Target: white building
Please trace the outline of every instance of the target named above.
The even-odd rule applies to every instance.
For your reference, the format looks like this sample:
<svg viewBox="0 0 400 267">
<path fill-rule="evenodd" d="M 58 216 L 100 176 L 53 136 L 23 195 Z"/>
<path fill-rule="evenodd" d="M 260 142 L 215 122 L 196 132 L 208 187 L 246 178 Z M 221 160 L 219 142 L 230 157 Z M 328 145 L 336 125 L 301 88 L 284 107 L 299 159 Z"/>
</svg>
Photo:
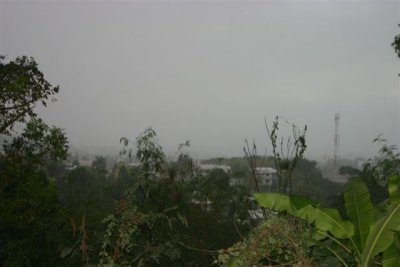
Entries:
<svg viewBox="0 0 400 267">
<path fill-rule="evenodd" d="M 129 162 L 127 165 L 127 166 L 132 168 L 136 168 L 142 165 L 140 164 L 142 163 L 134 162 Z"/>
<path fill-rule="evenodd" d="M 260 182 L 260 185 L 263 186 L 273 187 L 277 185 L 277 178 L 278 180 L 277 174 L 277 170 L 273 168 L 269 167 L 257 167 L 256 170 L 256 174 Z"/>
<path fill-rule="evenodd" d="M 79 160 L 79 166 L 84 167 L 91 167 L 92 165 L 92 160 L 86 159 L 83 159 Z"/>
</svg>

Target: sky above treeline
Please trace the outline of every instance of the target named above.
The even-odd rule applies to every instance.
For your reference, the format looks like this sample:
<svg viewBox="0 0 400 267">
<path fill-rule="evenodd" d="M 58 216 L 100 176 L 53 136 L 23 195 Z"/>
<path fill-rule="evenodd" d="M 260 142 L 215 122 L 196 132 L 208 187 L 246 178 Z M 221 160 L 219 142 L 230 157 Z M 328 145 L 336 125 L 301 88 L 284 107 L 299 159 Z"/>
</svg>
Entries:
<svg viewBox="0 0 400 267">
<path fill-rule="evenodd" d="M 339 153 L 341 157 L 372 157 L 379 148 L 371 141 L 381 133 L 390 144 L 399 145 L 399 61 L 391 46 L 394 36 L 399 33 L 399 4 L 397 0 L 357 1 L 294 1 L 30 1 L 0 1 L 0 54 L 7 55 L 7 61 L 22 55 L 33 56 L 48 80 L 61 88 L 57 102 L 39 110 L 41 116 L 49 123 L 64 128 L 73 147 L 97 153 L 118 153 L 119 139 L 123 136 L 133 139 L 149 126 L 156 130 L 161 144 L 167 152 L 172 152 L 181 142 L 191 140 L 190 152 L 197 158 L 241 156 L 245 138 L 256 142 L 262 154 L 267 144 L 264 120 L 271 123 L 276 114 L 300 127 L 308 125 L 306 157 L 316 159 L 333 156 L 335 131 L 334 114 L 340 113 L 339 135 L 340 139 Z M 288 127 L 283 127 L 282 132 L 286 136 Z"/>
</svg>

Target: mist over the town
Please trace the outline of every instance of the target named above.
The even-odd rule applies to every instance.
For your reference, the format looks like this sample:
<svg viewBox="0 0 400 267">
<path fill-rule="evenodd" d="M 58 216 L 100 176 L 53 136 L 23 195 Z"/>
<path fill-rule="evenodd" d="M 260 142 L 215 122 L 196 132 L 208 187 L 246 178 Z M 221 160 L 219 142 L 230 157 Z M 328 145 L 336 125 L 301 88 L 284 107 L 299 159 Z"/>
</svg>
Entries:
<svg viewBox="0 0 400 267">
<path fill-rule="evenodd" d="M 40 113 L 46 122 L 65 128 L 71 146 L 94 153 L 116 154 L 119 150 L 119 138 L 125 136 L 132 139 L 149 126 L 155 129 L 165 150 L 172 153 L 177 145 L 187 140 L 192 141 L 190 150 L 196 158 L 241 156 L 245 139 L 254 140 L 263 152 L 267 144 L 264 117 L 270 124 L 275 116 L 279 116 L 300 127 L 308 124 L 306 157 L 317 159 L 333 156 L 335 131 L 334 114 L 340 113 L 339 133 L 340 139 L 339 150 L 342 157 L 372 157 L 380 148 L 371 142 L 380 134 L 391 144 L 399 144 L 399 112 L 398 61 L 390 47 L 397 29 L 398 1 L 267 1 L 263 2 L 143 1 L 55 1 L 6 1 L 1 4 L 0 52 L 10 59 L 21 54 L 34 57 L 50 82 L 61 87 L 58 100 Z"/>
<path fill-rule="evenodd" d="M 0 266 L 83 267 L 358 267 L 400 267 L 400 20 L 399 0 L 81 0 L 0 0 Z"/>
</svg>

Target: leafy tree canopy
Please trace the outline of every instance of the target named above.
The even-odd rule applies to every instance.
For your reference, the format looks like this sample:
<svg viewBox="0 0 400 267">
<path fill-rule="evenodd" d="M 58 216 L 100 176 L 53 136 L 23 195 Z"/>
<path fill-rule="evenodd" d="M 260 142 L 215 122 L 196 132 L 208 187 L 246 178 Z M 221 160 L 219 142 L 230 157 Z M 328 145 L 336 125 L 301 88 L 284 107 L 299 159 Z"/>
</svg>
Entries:
<svg viewBox="0 0 400 267">
<path fill-rule="evenodd" d="M 28 117 L 35 118 L 37 115 L 34 110 L 37 104 L 40 103 L 46 107 L 48 100 L 55 101 L 54 95 L 60 90 L 58 86 L 52 86 L 44 77 L 43 73 L 39 70 L 36 62 L 33 58 L 29 58 L 25 56 L 18 57 L 14 60 L 5 63 L 5 56 L 0 55 L 0 92 L 0 134 L 10 134 L 16 123 L 25 123 Z"/>
<path fill-rule="evenodd" d="M 59 203 L 54 181 L 46 176 L 45 166 L 47 162 L 66 159 L 68 154 L 68 145 L 66 136 L 62 129 L 48 126 L 36 115 L 34 108 L 38 102 L 45 105 L 49 99 L 54 100 L 53 95 L 58 92 L 58 87 L 53 87 L 44 78 L 33 58 L 21 57 L 7 63 L 4 62 L 5 57 L 0 55 L 0 135 L 7 136 L 2 141 L 2 148 L 0 152 L 0 266 L 60 266 L 59 249 L 67 239 L 62 235 L 66 220 L 65 211 Z M 13 128 L 18 124 L 25 124 L 21 134 L 17 135 Z"/>
<path fill-rule="evenodd" d="M 393 47 L 395 51 L 399 58 L 400 58 L 400 34 L 396 36 L 395 36 L 394 40 L 392 44 Z M 400 27 L 400 23 L 398 26 Z"/>
</svg>

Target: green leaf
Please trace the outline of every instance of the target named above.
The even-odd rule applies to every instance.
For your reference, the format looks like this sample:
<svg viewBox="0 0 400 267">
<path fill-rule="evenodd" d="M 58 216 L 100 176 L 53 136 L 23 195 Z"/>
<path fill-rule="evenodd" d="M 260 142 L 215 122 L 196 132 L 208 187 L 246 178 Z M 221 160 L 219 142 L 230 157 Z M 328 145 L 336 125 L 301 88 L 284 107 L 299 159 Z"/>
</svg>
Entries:
<svg viewBox="0 0 400 267">
<path fill-rule="evenodd" d="M 61 252 L 60 257 L 63 258 L 67 257 L 68 256 L 72 253 L 72 248 L 68 247 L 66 248 L 64 248 Z"/>
<path fill-rule="evenodd" d="M 317 266 L 335 266 L 339 267 L 341 266 L 348 267 L 348 266 L 345 261 L 340 254 L 339 254 L 327 244 L 326 243 L 315 240 L 312 240 L 313 243 L 318 245 L 319 248 L 323 248 L 327 250 L 331 253 L 332 256 L 329 256 L 320 263 L 322 264 Z"/>
<path fill-rule="evenodd" d="M 240 263 L 240 261 L 238 257 L 232 257 L 228 262 L 224 264 L 224 267 L 238 267 L 243 266 Z"/>
<path fill-rule="evenodd" d="M 254 193 L 254 196 L 260 206 L 277 212 L 286 211 L 292 213 L 297 210 L 301 209 L 308 205 L 316 206 L 318 204 L 313 201 L 307 197 L 301 196 L 289 196 L 285 194 L 277 193 Z"/>
<path fill-rule="evenodd" d="M 312 235 L 312 238 L 317 241 L 319 241 L 326 238 L 327 236 L 326 232 L 322 231 L 317 229 Z"/>
<path fill-rule="evenodd" d="M 400 252 L 398 248 L 393 244 L 390 247 L 383 252 L 383 266 L 386 267 L 396 267 L 400 266 Z"/>
<path fill-rule="evenodd" d="M 284 194 L 278 193 L 255 193 L 254 196 L 258 203 L 263 207 L 276 211 L 286 211 L 299 218 L 306 220 L 311 224 L 314 223 L 318 230 L 332 233 L 336 238 L 348 238 L 352 236 L 354 231 L 353 226 L 349 221 L 343 221 L 340 216 L 337 210 L 331 209 L 320 209 L 312 206 L 312 201 L 303 197 L 290 197 Z"/>
<path fill-rule="evenodd" d="M 311 224 L 314 224 L 318 230 L 326 232 L 330 232 L 334 237 L 339 238 L 350 238 L 354 232 L 354 228 L 352 222 L 342 220 L 340 216 L 338 211 L 334 209 L 323 209 L 315 208 L 309 205 L 295 212 L 293 215 L 305 220 Z"/>
<path fill-rule="evenodd" d="M 355 229 L 353 238 L 359 248 L 359 252 L 363 250 L 370 230 L 370 227 L 373 222 L 373 208 L 372 204 L 370 200 L 370 195 L 367 187 L 363 181 L 359 178 L 354 179 L 347 184 L 344 195 L 346 211 L 348 216 L 352 222 Z"/>
<path fill-rule="evenodd" d="M 399 203 L 400 201 L 400 194 L 399 187 L 400 179 L 400 175 L 393 175 L 389 177 L 388 182 L 388 189 L 390 197 L 391 202 L 392 204 Z"/>
<path fill-rule="evenodd" d="M 286 211 L 291 212 L 292 210 L 290 200 L 288 196 L 284 194 L 278 193 L 255 193 L 253 194 L 258 204 L 263 207 L 271 210 L 280 212 L 282 211 Z"/>
<path fill-rule="evenodd" d="M 389 212 L 375 223 L 371 226 L 369 235 L 365 245 L 365 248 L 361 256 L 361 266 L 367 266 L 374 256 L 384 251 L 391 246 L 393 242 L 394 232 L 399 230 L 400 226 L 400 204 L 389 206 Z"/>
<path fill-rule="evenodd" d="M 291 206 L 293 210 L 299 210 L 307 206 L 308 205 L 314 206 L 314 207 L 318 206 L 318 203 L 314 202 L 316 201 L 313 201 L 307 197 L 303 196 L 290 196 L 290 200 Z"/>
</svg>

